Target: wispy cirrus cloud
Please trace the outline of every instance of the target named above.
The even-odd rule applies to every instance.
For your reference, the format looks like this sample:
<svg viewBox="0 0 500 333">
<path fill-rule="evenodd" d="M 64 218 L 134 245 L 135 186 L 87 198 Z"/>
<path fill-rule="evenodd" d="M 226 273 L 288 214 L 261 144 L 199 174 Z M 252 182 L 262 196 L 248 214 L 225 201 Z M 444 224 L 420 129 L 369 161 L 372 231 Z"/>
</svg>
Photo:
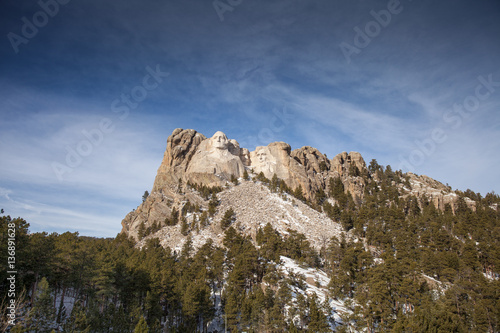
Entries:
<svg viewBox="0 0 500 333">
<path fill-rule="evenodd" d="M 90 0 L 83 3 L 71 2 L 15 55 L 6 38 L 0 46 L 0 114 L 0 148 L 3 157 L 0 161 L 0 203 L 14 215 L 27 215 L 40 230 L 55 230 L 84 228 L 89 235 L 94 227 L 111 236 L 120 229 L 119 222 L 138 202 L 143 191 L 150 188 L 170 133 L 175 127 L 194 128 L 208 136 L 220 129 L 250 149 L 269 140 L 287 141 L 294 149 L 304 145 L 317 147 L 331 157 L 344 150 L 359 150 L 367 160 L 375 157 L 382 164 L 398 167 L 400 156 L 407 156 L 417 147 L 416 142 L 428 139 L 435 127 L 443 127 L 449 137 L 415 170 L 463 189 L 468 187 L 484 193 L 500 186 L 500 176 L 493 166 L 498 165 L 499 120 L 500 94 L 492 94 L 473 115 L 463 121 L 459 129 L 450 129 L 443 121 L 443 114 L 474 91 L 478 76 L 491 74 L 499 82 L 498 61 L 499 5 L 488 1 L 401 1 L 404 10 L 348 64 L 338 45 L 343 41 L 352 42 L 355 26 L 363 27 L 373 16 L 369 13 L 387 8 L 387 1 L 353 2 L 255 1 L 242 3 L 221 22 L 210 1 L 174 2 L 142 1 L 106 2 Z M 122 121 L 111 110 L 111 102 L 139 84 L 145 74 L 145 67 L 157 65 L 171 75 Z M 111 118 L 115 129 L 60 181 L 53 171 L 53 162 L 65 164 L 68 146 L 74 148 L 86 138 L 82 132 L 95 130 L 103 118 Z M 31 15 L 40 8 L 35 0 L 20 2 L 7 1 L 0 4 L 0 30 L 5 37 L 9 31 L 20 31 L 21 17 Z M 279 131 L 270 131 L 277 111 L 286 110 L 288 118 Z M 102 229 L 88 221 L 101 221 Z"/>
</svg>

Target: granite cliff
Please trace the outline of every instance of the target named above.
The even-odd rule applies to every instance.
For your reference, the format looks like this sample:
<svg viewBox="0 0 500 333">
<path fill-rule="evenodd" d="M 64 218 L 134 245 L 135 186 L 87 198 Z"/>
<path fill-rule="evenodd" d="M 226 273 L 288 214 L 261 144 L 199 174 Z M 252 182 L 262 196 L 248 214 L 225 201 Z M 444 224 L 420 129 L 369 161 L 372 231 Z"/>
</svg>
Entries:
<svg viewBox="0 0 500 333">
<path fill-rule="evenodd" d="M 194 130 L 177 128 L 168 138 L 166 149 L 149 197 L 122 221 L 123 232 L 140 241 L 140 228 L 154 228 L 153 236 L 160 238 L 165 246 L 176 248 L 182 245 L 186 238 L 179 224 L 173 225 L 166 223 L 177 212 L 186 211 L 186 207 L 197 207 L 196 211 L 181 215 L 188 226 L 200 225 L 195 237 L 195 246 L 210 238 L 220 242 L 224 231 L 220 226 L 225 210 L 232 208 L 236 214 L 237 227 L 244 233 L 254 237 L 258 227 L 268 222 L 283 233 L 289 228 L 303 233 L 317 245 L 321 244 L 320 240 L 343 232 L 339 222 L 328 217 L 320 206 L 313 206 L 319 197 L 318 193 L 324 193 L 327 200 L 334 206 L 339 202 L 332 196 L 332 180 L 340 180 L 347 196 L 352 197 L 354 205 L 363 202 L 368 183 L 378 184 L 381 173 L 375 170 L 370 170 L 359 152 L 343 152 L 330 159 L 316 149 L 308 146 L 292 150 L 289 144 L 282 142 L 275 142 L 257 148 L 253 151 L 240 147 L 238 142 L 219 131 L 209 138 Z M 443 210 L 448 203 L 453 210 L 458 197 L 449 187 L 426 176 L 420 176 L 410 173 L 404 174 L 399 171 L 391 186 L 401 199 L 416 198 L 420 205 L 424 202 L 433 203 L 436 208 Z M 209 199 L 194 188 L 193 184 L 210 188 L 219 188 L 218 194 L 213 194 L 219 201 L 218 208 L 205 225 L 199 224 L 200 214 L 209 208 Z M 291 192 L 275 194 L 257 180 L 259 174 L 270 180 L 274 177 L 284 182 Z M 304 198 L 304 203 L 289 194 L 300 188 Z M 475 209 L 475 201 L 465 200 L 469 208 Z M 243 180 L 245 173 L 249 175 L 249 179 Z"/>
<path fill-rule="evenodd" d="M 236 140 L 230 140 L 223 132 L 216 132 L 211 138 L 207 138 L 202 134 L 190 129 L 175 129 L 167 141 L 167 147 L 153 186 L 152 192 L 158 192 L 167 187 L 176 186 L 179 181 L 203 184 L 209 186 L 223 186 L 234 177 L 241 178 L 245 169 L 256 174 L 261 172 L 270 180 L 275 173 L 279 179 L 284 180 L 290 188 L 294 189 L 301 186 L 307 198 L 312 198 L 319 188 L 326 188 L 328 177 L 344 177 L 349 176 L 349 166 L 354 165 L 360 170 L 366 170 L 366 163 L 358 152 L 342 153 L 330 160 L 315 148 L 309 147 L 303 147 L 292 151 L 289 144 L 282 142 L 275 142 L 265 146 L 258 146 L 255 151 L 250 152 L 245 148 L 241 148 Z M 351 187 L 353 193 L 362 197 L 362 186 Z"/>
</svg>

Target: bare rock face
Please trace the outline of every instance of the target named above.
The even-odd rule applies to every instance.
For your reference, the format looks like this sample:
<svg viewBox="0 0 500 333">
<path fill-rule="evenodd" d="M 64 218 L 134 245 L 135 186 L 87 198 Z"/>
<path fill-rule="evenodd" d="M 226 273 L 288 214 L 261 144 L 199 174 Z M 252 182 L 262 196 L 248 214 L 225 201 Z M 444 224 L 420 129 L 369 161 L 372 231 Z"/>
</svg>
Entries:
<svg viewBox="0 0 500 333">
<path fill-rule="evenodd" d="M 448 203 L 454 212 L 457 204 L 458 195 L 447 186 L 438 181 L 431 178 L 425 175 L 416 175 L 410 172 L 408 174 L 410 178 L 411 189 L 408 193 L 408 195 L 412 195 L 418 198 L 425 198 L 431 202 L 438 209 L 443 211 Z M 476 202 L 465 196 L 464 200 L 470 210 L 476 211 Z"/>
<path fill-rule="evenodd" d="M 275 175 L 286 182 L 291 189 L 301 187 L 306 198 L 313 198 L 315 193 L 320 187 L 324 187 L 326 174 L 330 163 L 327 158 L 316 149 L 309 147 L 305 147 L 291 151 L 291 146 L 283 142 L 275 142 L 265 146 L 258 146 L 255 151 L 250 153 L 250 158 L 251 162 L 250 167 L 257 174 L 261 172 L 270 179 Z"/>
<path fill-rule="evenodd" d="M 271 179 L 275 176 L 284 181 L 293 191 L 301 186 L 303 195 L 308 199 L 314 200 L 319 190 L 329 193 L 330 178 L 341 178 L 345 192 L 349 192 L 357 203 L 362 202 L 366 185 L 370 181 L 380 181 L 375 178 L 371 178 L 365 162 L 358 152 L 342 152 L 330 160 L 315 148 L 306 146 L 292 151 L 289 144 L 282 142 L 273 142 L 266 146 L 259 146 L 252 152 L 240 146 L 236 140 L 230 139 L 222 132 L 218 131 L 210 139 L 192 129 L 183 129 L 179 128 L 174 130 L 167 140 L 167 147 L 150 195 L 137 209 L 129 213 L 122 222 L 123 232 L 137 239 L 139 227 L 143 224 L 147 227 L 164 224 L 166 218 L 170 217 L 172 209 L 180 210 L 187 201 L 195 204 L 204 209 L 208 208 L 208 201 L 203 199 L 193 190 L 186 186 L 188 182 L 209 186 L 222 186 L 226 189 L 220 195 L 223 199 L 231 179 L 243 177 L 245 171 L 255 175 L 262 172 L 266 178 Z M 419 176 L 409 173 L 405 176 L 410 182 L 397 184 L 401 197 L 414 196 L 431 201 L 439 209 L 444 210 L 446 204 L 450 204 L 454 210 L 458 197 L 448 186 L 426 176 Z M 243 191 L 233 191 L 231 195 L 237 193 L 241 196 L 256 189 L 249 182 Z M 169 231 L 163 237 L 180 233 L 178 227 L 165 226 Z M 470 209 L 476 209 L 474 200 L 464 198 Z M 255 210 L 256 203 L 249 199 L 250 210 Z M 273 214 L 292 214 L 278 211 L 271 207 Z M 250 218 L 246 227 L 250 228 L 252 219 Z M 211 231 L 218 235 L 220 230 L 215 229 Z M 172 242 L 177 244 L 178 238 L 172 238 Z"/>
<path fill-rule="evenodd" d="M 172 134 L 167 141 L 167 148 L 162 162 L 158 170 L 152 192 L 158 192 L 165 188 L 175 186 L 181 180 L 185 182 L 190 181 L 194 183 L 199 183 L 207 185 L 221 185 L 232 178 L 231 176 L 239 177 L 243 175 L 244 169 L 243 161 L 247 161 L 248 150 L 241 150 L 236 140 L 229 140 L 225 134 L 221 132 L 216 132 L 212 137 L 208 139 L 202 134 L 190 129 L 185 130 L 179 128 L 174 130 Z"/>
<path fill-rule="evenodd" d="M 252 153 L 245 148 L 240 147 L 236 140 L 230 139 L 222 132 L 216 132 L 211 138 L 207 138 L 202 134 L 190 129 L 183 130 L 179 128 L 174 130 L 172 134 L 167 141 L 167 148 L 157 174 L 153 188 L 152 193 L 161 191 L 167 188 L 174 189 L 180 180 L 187 182 L 198 183 L 210 186 L 217 185 L 223 185 L 233 177 L 241 177 L 245 171 L 245 167 L 257 174 L 261 172 L 270 179 L 275 175 L 286 182 L 289 187 L 293 189 L 301 187 L 305 196 L 311 199 L 320 188 L 326 189 L 329 177 L 344 177 L 346 189 L 358 197 L 362 196 L 364 185 L 359 179 L 347 179 L 351 164 L 356 166 L 359 170 L 366 169 L 366 165 L 360 154 L 356 152 L 338 154 L 332 161 L 315 148 L 306 146 L 292 151 L 289 144 L 282 142 L 271 143 L 267 146 L 259 146 Z"/>
<path fill-rule="evenodd" d="M 310 147 L 306 146 L 295 150 L 291 153 L 291 157 L 296 160 L 305 167 L 306 171 L 318 174 L 322 173 L 330 169 L 330 162 L 325 155 L 324 155 L 315 148 Z"/>
<path fill-rule="evenodd" d="M 411 186 L 411 190 L 409 190 L 408 195 L 412 195 L 418 198 L 425 198 L 432 202 L 437 209 L 444 210 L 446 204 L 451 204 L 452 208 L 454 203 L 457 199 L 457 195 L 451 191 L 451 189 L 447 187 L 443 184 L 427 176 L 423 175 L 416 175 L 412 173 L 408 173 Z"/>
<path fill-rule="evenodd" d="M 212 137 L 201 142 L 198 146 L 186 170 L 184 180 L 209 185 L 222 185 L 231 179 L 231 176 L 238 178 L 242 176 L 245 170 L 242 159 L 240 157 L 241 151 L 238 143 L 234 140 L 228 140 L 227 136 L 222 132 L 218 131 Z"/>
<path fill-rule="evenodd" d="M 353 195 L 362 196 L 364 185 L 359 179 L 347 179 L 351 164 L 355 165 L 359 170 L 366 169 L 366 165 L 360 154 L 355 152 L 339 154 L 331 161 L 315 148 L 306 146 L 292 151 L 289 144 L 282 142 L 271 143 L 267 146 L 259 146 L 252 153 L 245 148 L 240 147 L 236 140 L 227 138 L 225 134 L 218 131 L 210 139 L 192 129 L 180 129 L 175 129 L 167 141 L 167 148 L 153 187 L 152 193 L 159 192 L 168 188 L 175 189 L 179 181 L 203 184 L 209 186 L 226 184 L 232 177 L 241 177 L 245 171 L 245 167 L 257 174 L 261 172 L 270 179 L 275 175 L 286 182 L 291 189 L 301 187 L 306 198 L 312 199 L 317 191 L 321 188 L 326 189 L 329 177 L 344 177 L 346 182 L 345 186 Z"/>
<path fill-rule="evenodd" d="M 362 173 L 367 171 L 366 164 L 360 153 L 356 152 L 342 152 L 334 157 L 331 161 L 330 177 L 340 177 L 344 185 L 345 191 L 351 193 L 355 201 L 358 202 L 363 198 L 366 182 L 364 178 L 359 175 Z M 360 174 L 356 174 L 358 171 Z"/>
<path fill-rule="evenodd" d="M 326 156 L 314 148 L 306 146 L 295 150 L 291 152 L 291 157 L 299 163 L 301 171 L 294 174 L 298 175 L 297 180 L 303 180 L 301 176 L 305 173 L 306 179 L 302 181 L 301 185 L 307 198 L 314 198 L 316 192 L 321 188 L 325 188 L 327 181 L 328 171 L 330 167 L 330 162 Z"/>
<path fill-rule="evenodd" d="M 251 161 L 250 158 L 250 153 L 248 149 L 244 148 L 240 148 L 240 157 L 242 161 L 245 166 L 250 166 Z"/>
<path fill-rule="evenodd" d="M 279 179 L 288 180 L 290 177 L 289 173 L 290 165 L 292 163 L 290 156 L 291 147 L 287 144 L 283 142 L 275 142 L 265 146 L 256 147 L 256 150 L 250 153 L 250 169 L 256 174 L 262 172 L 266 177 L 271 179 L 275 173 Z"/>
<path fill-rule="evenodd" d="M 160 192 L 155 192 L 150 194 L 147 199 L 134 210 L 127 214 L 125 218 L 122 221 L 122 232 L 126 233 L 133 238 L 138 239 L 139 226 L 144 223 L 145 228 L 152 227 L 155 223 L 160 226 L 164 225 L 165 219 L 171 218 L 172 209 L 180 211 L 185 203 L 189 201 L 192 205 L 206 206 L 205 200 L 199 196 L 195 191 L 187 191 L 184 193 L 180 193 L 179 189 L 173 190 L 169 188 L 165 188 Z"/>
<path fill-rule="evenodd" d="M 152 193 L 160 191 L 162 188 L 167 187 L 172 184 L 177 184 L 179 179 L 183 178 L 187 167 L 189 163 L 196 151 L 199 144 L 207 138 L 204 135 L 191 129 L 185 130 L 177 128 L 172 133 L 167 140 L 167 147 L 161 164 L 158 170 L 153 187 Z"/>
<path fill-rule="evenodd" d="M 349 174 L 351 165 L 357 167 L 359 171 L 366 169 L 366 164 L 360 153 L 356 152 L 350 152 L 349 154 L 346 152 L 342 152 L 334 157 L 331 162 L 331 168 L 332 172 L 337 172 L 341 177 Z"/>
</svg>

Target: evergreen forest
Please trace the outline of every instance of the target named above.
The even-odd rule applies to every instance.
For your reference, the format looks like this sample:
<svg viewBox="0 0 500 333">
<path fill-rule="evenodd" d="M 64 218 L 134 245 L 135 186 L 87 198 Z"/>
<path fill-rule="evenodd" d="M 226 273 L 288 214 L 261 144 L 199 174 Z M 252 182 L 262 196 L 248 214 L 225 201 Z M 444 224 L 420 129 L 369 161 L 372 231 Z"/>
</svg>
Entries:
<svg viewBox="0 0 500 333">
<path fill-rule="evenodd" d="M 210 239 L 195 252 L 190 236 L 204 226 L 182 226 L 187 240 L 180 251 L 162 247 L 158 238 L 147 238 L 141 248 L 123 233 L 113 238 L 96 238 L 81 236 L 77 233 L 30 233 L 28 221 L 6 215 L 0 217 L 0 261 L 5 268 L 8 261 L 9 226 L 15 225 L 15 287 L 16 325 L 9 325 L 9 274 L 7 268 L 0 271 L 0 295 L 3 332 L 210 332 L 216 328 L 223 332 L 500 332 L 500 225 L 499 196 L 492 192 L 483 197 L 469 190 L 457 193 L 457 203 L 441 211 L 423 197 L 401 197 L 397 185 L 411 186 L 405 174 L 372 161 L 367 173 L 351 170 L 368 181 L 363 198 L 354 198 L 344 187 L 340 178 L 330 178 L 329 191 L 318 191 L 313 199 L 305 200 L 300 188 L 292 190 L 276 177 L 270 180 L 260 174 L 253 179 L 268 186 L 272 192 L 286 192 L 341 224 L 345 232 L 344 236 L 330 239 L 318 249 L 302 234 L 290 229 L 287 233 L 280 233 L 269 224 L 259 229 L 255 239 L 242 235 L 234 226 L 238 219 L 231 210 L 223 218 L 224 241 L 218 245 Z M 306 290 L 304 277 L 284 274 L 278 267 L 282 256 L 293 259 L 298 265 L 324 270 L 330 280 L 325 292 L 329 299 L 343 302 L 346 311 L 339 311 Z M 211 189 L 198 186 L 197 190 L 212 203 L 209 209 L 217 210 L 217 195 L 222 189 Z M 182 221 L 189 208 L 175 213 L 175 221 L 165 220 L 165 226 Z M 468 207 L 465 197 L 476 201 L 475 210 Z M 211 214 L 204 213 L 204 222 L 209 223 Z"/>
</svg>

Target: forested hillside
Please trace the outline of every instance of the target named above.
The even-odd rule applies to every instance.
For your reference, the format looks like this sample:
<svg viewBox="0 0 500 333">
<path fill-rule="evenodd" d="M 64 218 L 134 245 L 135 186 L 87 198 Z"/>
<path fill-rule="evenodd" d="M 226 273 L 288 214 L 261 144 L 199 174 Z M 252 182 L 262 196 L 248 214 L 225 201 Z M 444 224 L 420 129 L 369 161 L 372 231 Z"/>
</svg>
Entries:
<svg viewBox="0 0 500 333">
<path fill-rule="evenodd" d="M 498 332 L 500 328 L 500 227 L 498 206 L 500 197 L 493 193 L 482 196 L 471 191 L 459 192 L 456 205 L 446 205 L 442 211 L 424 197 L 402 196 L 412 185 L 407 175 L 372 162 L 369 172 L 351 171 L 367 183 L 362 199 L 356 200 L 345 188 L 339 178 L 330 178 L 329 192 L 319 191 L 308 201 L 299 189 L 291 190 L 275 176 L 270 181 L 262 173 L 249 180 L 268 187 L 271 192 L 287 193 L 343 225 L 344 232 L 321 245 L 313 244 L 302 234 L 291 229 L 279 232 L 270 224 L 260 227 L 254 238 L 238 232 L 238 216 L 229 210 L 222 213 L 223 244 L 218 245 L 210 239 L 195 252 L 191 238 L 204 227 L 200 223 L 186 225 L 185 218 L 188 213 L 205 214 L 204 223 L 215 223 L 211 216 L 218 208 L 218 191 L 195 185 L 189 185 L 212 202 L 210 213 L 200 206 L 177 211 L 175 221 L 166 221 L 159 228 L 179 224 L 187 238 L 180 251 L 162 247 L 152 231 L 141 230 L 141 246 L 121 232 L 114 240 L 83 237 L 75 233 L 53 234 L 29 232 L 29 224 L 21 218 L 1 217 L 1 242 L 0 261 L 8 262 L 8 226 L 15 224 L 16 270 L 16 326 L 8 326 L 9 275 L 5 269 L 1 271 L 2 322 L 4 331 L 19 332 L 208 332 L 228 330 L 234 332 L 415 332 Z M 318 269 L 329 277 L 329 285 L 312 287 L 306 277 L 283 270 L 280 256 L 291 258 L 297 265 Z M 465 200 L 475 200 L 474 210 L 468 206 Z M 317 290 L 328 296 L 321 302 Z M 331 308 L 334 300 L 343 307 Z M 235 178 L 233 186 L 240 186 Z"/>
</svg>

